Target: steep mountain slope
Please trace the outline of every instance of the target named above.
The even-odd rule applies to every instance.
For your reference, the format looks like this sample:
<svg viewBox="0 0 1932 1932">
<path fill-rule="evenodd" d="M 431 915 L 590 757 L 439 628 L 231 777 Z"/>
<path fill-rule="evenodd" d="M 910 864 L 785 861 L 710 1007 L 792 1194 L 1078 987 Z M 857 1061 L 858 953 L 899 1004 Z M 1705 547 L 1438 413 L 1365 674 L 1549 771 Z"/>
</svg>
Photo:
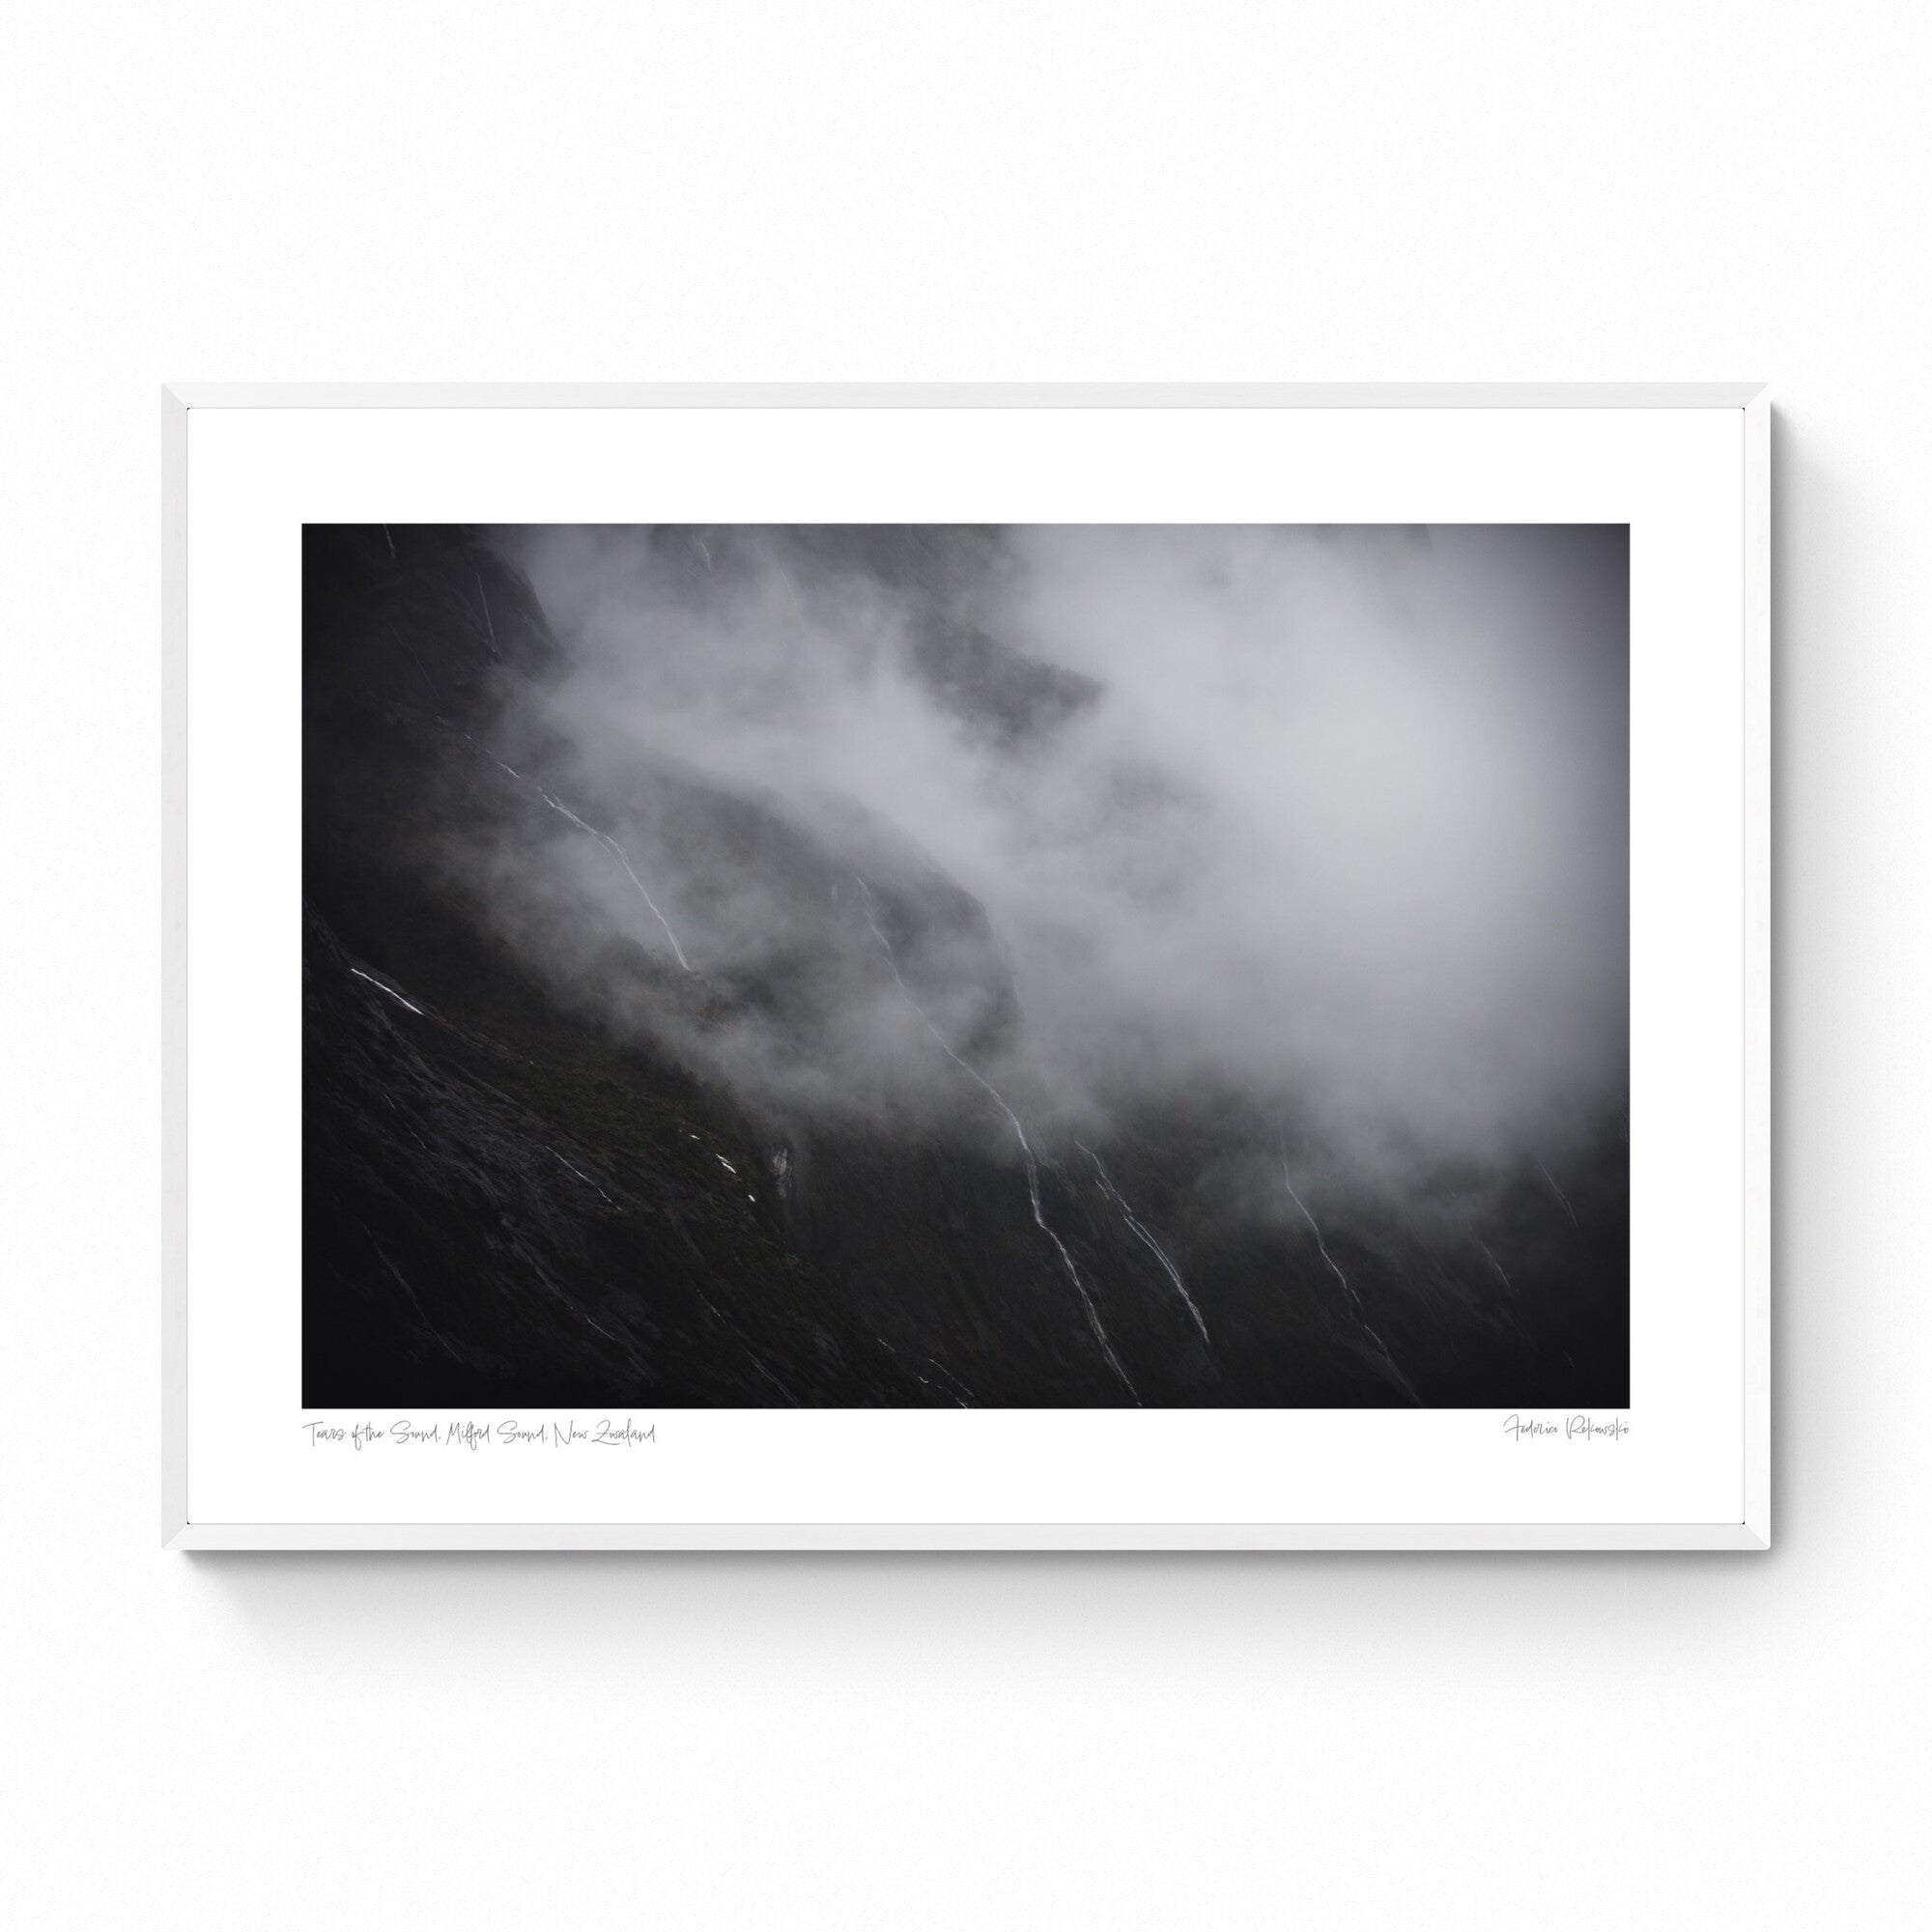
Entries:
<svg viewBox="0 0 1932 1932">
<path fill-rule="evenodd" d="M 767 1405 L 1609 1403 L 1625 1400 L 1623 1151 L 1612 1133 L 1566 1192 L 1520 1176 L 1479 1223 L 1424 1202 L 1318 1224 L 1290 1175 L 1293 1123 L 1251 1094 L 1193 1091 L 1140 1113 L 1121 1108 L 1095 1146 L 1057 1116 L 1052 1094 L 1026 1070 L 1026 1016 L 998 935 L 981 905 L 897 832 L 841 799 L 786 800 L 662 755 L 596 768 L 533 722 L 528 696 L 569 668 L 527 580 L 478 531 L 378 526 L 307 531 L 304 555 L 304 1402 Z M 961 724 L 1004 743 L 1045 741 L 1094 697 L 1093 681 L 1037 663 L 971 626 L 926 622 L 911 631 L 910 665 Z M 917 573 L 922 555 L 885 534 L 821 533 L 818 542 L 870 569 Z M 696 850 L 674 906 L 690 945 L 654 892 L 647 851 Z"/>
</svg>

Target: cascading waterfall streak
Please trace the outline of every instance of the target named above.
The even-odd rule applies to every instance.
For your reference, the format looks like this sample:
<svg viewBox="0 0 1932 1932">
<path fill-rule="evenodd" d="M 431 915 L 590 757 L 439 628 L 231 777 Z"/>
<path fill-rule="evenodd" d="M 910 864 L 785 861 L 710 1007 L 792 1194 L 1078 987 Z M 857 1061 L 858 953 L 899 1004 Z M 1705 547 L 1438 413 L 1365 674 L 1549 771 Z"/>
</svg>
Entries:
<svg viewBox="0 0 1932 1932">
<path fill-rule="evenodd" d="M 1363 1332 L 1374 1345 L 1411 1400 L 1416 1400 L 1414 1391 L 1396 1363 L 1384 1341 L 1368 1321 L 1363 1303 L 1348 1277 L 1327 1249 L 1320 1226 L 1293 1186 L 1285 1152 L 1281 1160 L 1285 1189 L 1314 1234 L 1321 1258 L 1342 1286 Z"/>
<path fill-rule="evenodd" d="M 873 915 L 871 892 L 863 878 L 854 876 L 863 899 L 867 922 L 886 959 L 901 997 L 942 1051 L 990 1097 L 1010 1125 L 1022 1153 L 1031 1208 L 1037 1226 L 1052 1244 L 1085 1310 L 1091 1329 L 1105 1359 L 1138 1405 L 1138 1391 L 1113 1350 L 1097 1309 L 1067 1249 L 1044 1217 L 1037 1158 L 1018 1116 L 989 1081 L 952 1048 L 920 1003 L 914 998 L 899 972 L 895 952 Z"/>
<path fill-rule="evenodd" d="M 1077 1139 L 1075 1143 L 1094 1165 L 1101 1188 L 1108 1201 L 1119 1209 L 1130 1230 L 1152 1253 L 1185 1305 L 1205 1343 L 1210 1342 L 1205 1319 L 1189 1293 L 1176 1265 L 1118 1192 L 1098 1154 Z"/>
</svg>

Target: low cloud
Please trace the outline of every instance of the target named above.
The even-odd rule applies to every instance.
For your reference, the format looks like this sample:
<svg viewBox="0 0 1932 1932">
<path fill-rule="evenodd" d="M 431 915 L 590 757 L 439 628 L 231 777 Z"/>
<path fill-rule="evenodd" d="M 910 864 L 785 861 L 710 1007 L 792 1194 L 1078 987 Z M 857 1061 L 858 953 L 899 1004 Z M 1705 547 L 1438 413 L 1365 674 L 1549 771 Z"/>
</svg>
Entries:
<svg viewBox="0 0 1932 1932">
<path fill-rule="evenodd" d="M 492 851 L 488 880 L 504 926 L 557 982 L 709 1065 L 762 1105 L 861 1115 L 958 1106 L 938 1038 L 1042 1116 L 1097 1131 L 1114 1116 L 1239 1093 L 1285 1120 L 1328 1171 L 1385 1180 L 1442 1164 L 1483 1168 L 1553 1153 L 1623 1101 L 1627 1065 L 1627 538 L 1618 528 L 1024 528 L 1003 530 L 526 529 L 497 539 L 528 573 L 569 668 L 514 698 L 497 741 L 506 765 L 618 842 L 622 862 L 545 803 Z M 668 956 L 667 923 L 695 971 Z"/>
</svg>

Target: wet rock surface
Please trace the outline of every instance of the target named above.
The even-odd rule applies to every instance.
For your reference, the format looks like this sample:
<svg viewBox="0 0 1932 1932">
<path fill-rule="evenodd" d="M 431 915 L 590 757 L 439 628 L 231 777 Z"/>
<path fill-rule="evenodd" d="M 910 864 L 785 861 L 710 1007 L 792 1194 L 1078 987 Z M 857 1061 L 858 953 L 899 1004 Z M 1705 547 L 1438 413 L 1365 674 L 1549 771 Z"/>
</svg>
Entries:
<svg viewBox="0 0 1932 1932">
<path fill-rule="evenodd" d="M 978 901 L 878 823 L 834 800 L 804 810 L 660 758 L 614 776 L 573 770 L 562 747 L 506 734 L 507 696 L 556 673 L 562 654 L 527 583 L 480 532 L 380 526 L 309 530 L 304 557 L 303 1150 L 303 1400 L 306 1405 L 926 1406 L 1623 1403 L 1627 1252 L 1618 1137 L 1561 1192 L 1528 1172 L 1473 1225 L 1413 1209 L 1321 1220 L 1285 1199 L 1270 1219 L 1234 1204 L 1284 1166 L 1280 1123 L 1241 1094 L 1197 1095 L 1151 1118 L 1122 1117 L 1097 1150 L 1053 1124 L 1048 1095 L 991 1085 L 982 1070 L 1024 1040 L 1025 1017 L 997 936 Z M 650 894 L 612 828 L 643 823 L 662 838 L 698 838 L 735 892 L 755 883 L 769 924 L 720 968 L 645 921 L 534 965 L 526 931 L 489 895 L 490 853 L 500 840 L 556 839 L 557 923 L 570 891 Z M 856 983 L 873 1003 L 902 1004 L 906 1046 L 946 1106 L 896 1109 L 889 1094 L 864 1108 L 740 1090 L 706 1041 L 744 1028 L 803 1069 L 821 1065 Z M 920 637 L 948 704 L 1004 736 L 1042 732 L 1088 700 L 1083 684 L 980 636 Z"/>
</svg>

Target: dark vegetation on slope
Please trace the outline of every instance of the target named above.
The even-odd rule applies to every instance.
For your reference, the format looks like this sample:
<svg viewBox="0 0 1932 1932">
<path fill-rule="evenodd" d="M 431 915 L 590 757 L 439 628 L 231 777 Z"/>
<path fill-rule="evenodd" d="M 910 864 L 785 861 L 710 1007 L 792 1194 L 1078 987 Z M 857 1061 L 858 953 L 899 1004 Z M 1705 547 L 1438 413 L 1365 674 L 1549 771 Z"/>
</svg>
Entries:
<svg viewBox="0 0 1932 1932">
<path fill-rule="evenodd" d="M 1240 1177 L 1279 1155 L 1286 1128 L 1246 1095 L 1197 1095 L 1117 1128 L 1093 1153 L 1036 1128 L 1043 1215 L 1067 1248 L 1092 1312 L 1035 1219 L 1012 1129 L 963 1069 L 952 1123 L 772 1114 L 664 1042 L 750 1012 L 808 1057 L 835 985 L 892 969 L 845 887 L 864 865 L 878 923 L 917 991 L 923 971 L 983 975 L 981 1036 L 952 1043 L 968 1062 L 1023 1025 L 982 909 L 954 883 L 832 813 L 810 823 L 664 760 L 628 776 L 624 808 L 697 836 L 789 907 L 783 944 L 733 975 L 682 974 L 666 956 L 615 935 L 563 981 L 531 966 L 480 899 L 466 855 L 493 834 L 542 831 L 545 746 L 515 746 L 516 779 L 496 762 L 497 721 L 519 684 L 555 676 L 563 658 L 526 582 L 476 531 L 370 526 L 309 529 L 304 544 L 304 1403 L 311 1406 L 1094 1405 L 1621 1405 L 1628 1401 L 1626 1148 L 1618 1126 L 1558 1202 L 1533 1167 L 1468 1226 L 1417 1203 L 1402 1213 L 1269 1224 L 1239 1208 Z M 929 631 L 914 641 L 923 670 L 962 723 L 1008 740 L 1047 733 L 1093 696 L 1091 684 L 973 632 Z M 1200 1320 L 1177 1292 L 1148 1236 L 1179 1269 Z M 828 533 L 859 554 L 888 534 Z M 611 801 L 572 795 L 592 824 Z"/>
</svg>

